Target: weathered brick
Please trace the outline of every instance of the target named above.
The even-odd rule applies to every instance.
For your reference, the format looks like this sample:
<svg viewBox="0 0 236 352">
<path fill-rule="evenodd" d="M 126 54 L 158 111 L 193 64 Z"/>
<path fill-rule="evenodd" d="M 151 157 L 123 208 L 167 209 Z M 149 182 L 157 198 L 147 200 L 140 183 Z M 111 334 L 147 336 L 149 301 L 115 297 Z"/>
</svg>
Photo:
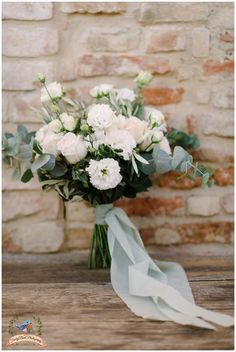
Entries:
<svg viewBox="0 0 236 352">
<path fill-rule="evenodd" d="M 198 178 L 194 181 L 195 180 L 191 180 L 185 177 L 179 179 L 179 175 L 180 177 L 182 174 L 178 172 L 171 171 L 158 177 L 158 183 L 160 187 L 166 187 L 174 189 L 190 189 L 201 186 L 201 180 L 202 179 Z"/>
<path fill-rule="evenodd" d="M 2 94 L 2 121 L 4 122 L 8 122 L 9 113 L 8 115 L 8 113 L 10 105 L 9 102 L 9 98 L 8 93 L 4 92 Z"/>
<path fill-rule="evenodd" d="M 220 34 L 219 39 L 224 42 L 229 43 L 234 43 L 234 33 L 229 31 L 225 31 L 221 33 Z"/>
<path fill-rule="evenodd" d="M 233 109 L 234 105 L 234 91 L 233 84 L 231 85 L 214 86 L 213 89 L 213 105 L 216 107 L 225 108 L 229 109 L 227 108 Z"/>
<path fill-rule="evenodd" d="M 182 243 L 182 244 L 187 243 L 199 244 L 200 243 L 231 243 L 233 240 L 233 235 L 234 223 L 229 221 L 222 221 L 220 222 L 192 223 L 176 224 L 169 224 L 167 223 L 156 228 L 155 226 L 140 229 L 141 236 L 146 244 L 151 245 L 155 244 L 162 245 Z"/>
<path fill-rule="evenodd" d="M 129 216 L 138 216 L 159 215 L 164 214 L 168 215 L 173 214 L 177 215 L 179 214 L 183 214 L 185 205 L 184 198 L 180 196 L 170 198 L 155 198 L 149 197 L 132 199 L 132 200 L 127 199 L 123 200 L 118 200 L 115 204 L 119 207 L 123 208 Z"/>
<path fill-rule="evenodd" d="M 202 132 L 206 135 L 213 135 L 227 137 L 233 137 L 234 135 L 234 113 L 230 111 L 221 111 L 219 110 L 218 112 L 210 114 L 206 114 L 201 116 L 201 128 Z"/>
<path fill-rule="evenodd" d="M 229 194 L 225 196 L 224 196 L 222 200 L 223 209 L 224 209 L 226 213 L 233 214 L 234 212 L 234 194 Z"/>
<path fill-rule="evenodd" d="M 3 55 L 12 57 L 34 57 L 51 55 L 55 54 L 58 50 L 58 34 L 56 30 L 52 28 L 42 27 L 31 27 L 20 25 L 14 26 L 8 25 L 3 27 Z"/>
<path fill-rule="evenodd" d="M 37 75 L 39 72 L 43 72 L 47 78 L 49 82 L 54 80 L 54 75 L 55 65 L 53 62 L 39 61 L 35 62 L 22 60 L 23 61 L 15 61 L 17 62 L 9 61 L 3 63 L 3 80 L 2 85 L 3 89 L 8 90 L 34 90 L 37 85 Z"/>
<path fill-rule="evenodd" d="M 3 224 L 2 229 L 2 243 L 3 251 L 6 252 L 15 253 L 19 253 L 22 251 L 21 238 L 17 237 L 16 234 L 12 233 L 11 229 L 9 228 L 9 224 Z"/>
<path fill-rule="evenodd" d="M 125 27 L 121 29 L 119 28 L 96 29 L 90 30 L 84 38 L 85 43 L 88 49 L 94 52 L 104 51 L 105 52 L 123 52 L 132 50 L 138 47 L 140 40 L 140 36 L 141 32 L 140 29 L 125 28 Z"/>
<path fill-rule="evenodd" d="M 200 57 L 198 58 L 208 57 L 209 55 L 210 34 L 210 33 L 208 29 L 203 27 L 198 27 L 200 28 L 194 28 L 192 32 L 192 52 L 194 57 Z"/>
<path fill-rule="evenodd" d="M 182 99 L 183 94 L 185 90 L 181 87 L 179 87 L 174 89 L 172 88 L 145 88 L 143 89 L 143 93 L 145 101 L 146 104 L 157 105 L 162 105 L 179 103 Z"/>
<path fill-rule="evenodd" d="M 28 20 L 46 20 L 52 18 L 52 14 L 53 6 L 51 2 L 4 2 L 2 5 L 2 15 L 3 19 L 7 19 Z"/>
<path fill-rule="evenodd" d="M 220 198 L 217 196 L 192 196 L 188 198 L 187 203 L 188 210 L 189 214 L 194 215 L 207 216 L 211 216 L 219 213 L 220 211 Z"/>
<path fill-rule="evenodd" d="M 233 185 L 234 183 L 234 168 L 235 167 L 231 166 L 227 168 L 219 168 L 219 169 L 215 171 L 214 176 L 215 183 L 220 186 L 226 186 Z"/>
<path fill-rule="evenodd" d="M 150 32 L 147 39 L 147 52 L 150 53 L 164 52 L 175 51 L 180 51 L 185 49 L 186 40 L 185 35 L 185 34 L 182 28 L 169 26 L 167 27 L 162 27 L 158 29 L 152 30 Z"/>
<path fill-rule="evenodd" d="M 77 65 L 77 60 L 69 58 L 70 59 L 65 58 L 65 59 L 59 61 L 58 64 L 58 70 L 57 68 L 58 76 L 58 81 L 62 82 L 75 80 L 76 79 L 78 78 Z"/>
<path fill-rule="evenodd" d="M 67 219 L 69 222 L 72 221 L 76 221 L 79 223 L 93 223 L 94 221 L 94 213 L 93 208 L 89 203 L 80 201 L 78 202 L 68 202 L 66 206 L 67 208 Z"/>
<path fill-rule="evenodd" d="M 19 180 L 13 180 L 12 175 L 14 168 L 9 167 L 6 163 L 3 163 L 2 172 L 2 187 L 3 191 L 7 191 L 30 190 L 41 190 L 40 182 L 39 182 L 37 177 L 34 177 L 31 181 L 27 183 L 23 183 Z"/>
<path fill-rule="evenodd" d="M 234 71 L 234 61 L 232 60 L 222 61 L 211 59 L 207 59 L 203 64 L 203 74 L 206 76 L 214 75 L 218 74 L 227 73 L 233 73 Z"/>
<path fill-rule="evenodd" d="M 202 21 L 207 20 L 209 11 L 208 4 L 200 3 L 179 3 L 181 2 L 175 3 L 160 3 L 142 2 L 140 8 L 137 12 L 137 19 L 141 22 L 147 25 L 152 25 L 161 22 L 181 22 Z"/>
<path fill-rule="evenodd" d="M 224 27 L 222 28 L 229 29 L 233 29 L 234 27 L 234 4 L 232 1 L 231 3 L 229 2 L 225 7 L 223 3 L 223 6 L 215 6 L 214 9 L 213 8 L 209 17 L 209 25 L 213 26 L 217 26 L 219 28 Z"/>
<path fill-rule="evenodd" d="M 210 90 L 207 88 L 202 88 L 204 87 L 197 89 L 196 96 L 197 102 L 201 104 L 208 104 L 208 103 L 210 99 Z"/>
<path fill-rule="evenodd" d="M 22 250 L 26 252 L 41 253 L 46 253 L 57 252 L 61 247 L 63 243 L 64 239 L 64 234 L 63 227 L 61 223 L 45 221 L 46 222 L 35 223 L 31 223 L 31 225 L 21 229 L 22 233 Z"/>
<path fill-rule="evenodd" d="M 233 140 L 226 138 L 216 137 L 212 136 L 208 136 L 208 138 L 202 138 L 200 142 L 200 147 L 197 153 L 198 155 L 199 160 L 221 163 L 224 161 L 224 163 L 230 162 L 230 163 L 234 161 L 234 149 Z"/>
<path fill-rule="evenodd" d="M 9 91 L 9 102 L 8 115 L 11 122 L 24 123 L 30 122 L 31 123 L 42 123 L 42 117 L 35 112 L 30 109 L 30 107 L 39 108 L 41 108 L 40 98 L 40 94 L 38 91 L 37 93 L 33 92 L 28 92 L 20 93 L 22 92 L 14 93 L 10 93 Z"/>
<path fill-rule="evenodd" d="M 86 54 L 79 58 L 78 65 L 78 71 L 79 75 L 84 77 L 110 75 L 119 75 L 134 76 L 138 74 L 141 70 L 147 70 L 154 74 L 164 74 L 171 71 L 171 66 L 168 60 L 163 58 L 146 55 L 142 56 L 130 56 L 126 55 L 114 56 L 105 55 L 97 56 L 99 55 Z"/>
<path fill-rule="evenodd" d="M 20 192 L 3 192 L 3 221 L 8 221 L 28 216 L 34 215 L 38 215 L 42 217 L 46 220 L 51 219 L 55 219 L 58 217 L 60 208 L 60 201 L 58 195 L 54 192 L 45 192 L 29 191 L 24 193 Z"/>
<path fill-rule="evenodd" d="M 67 240 L 66 243 L 66 247 L 69 249 L 85 249 L 90 248 L 91 244 L 92 236 L 92 226 L 88 227 L 84 227 L 80 225 L 76 224 L 71 224 L 69 229 L 66 230 L 66 236 Z"/>
<path fill-rule="evenodd" d="M 178 68 L 178 72 L 177 77 L 178 81 L 182 81 L 186 80 L 191 79 L 193 74 L 192 67 L 188 65 L 183 65 Z"/>
<path fill-rule="evenodd" d="M 98 14 L 102 13 L 107 14 L 118 14 L 124 12 L 126 9 L 126 3 L 116 2 L 64 2 L 63 4 L 62 2 L 60 8 L 62 12 L 71 14 L 72 13 L 76 13 L 83 14 L 87 13 L 92 14 Z"/>
<path fill-rule="evenodd" d="M 155 232 L 154 233 L 154 238 L 155 244 L 160 245 L 165 245 L 176 244 L 181 243 L 181 238 L 179 233 L 173 229 L 167 228 L 157 228 Z"/>
</svg>

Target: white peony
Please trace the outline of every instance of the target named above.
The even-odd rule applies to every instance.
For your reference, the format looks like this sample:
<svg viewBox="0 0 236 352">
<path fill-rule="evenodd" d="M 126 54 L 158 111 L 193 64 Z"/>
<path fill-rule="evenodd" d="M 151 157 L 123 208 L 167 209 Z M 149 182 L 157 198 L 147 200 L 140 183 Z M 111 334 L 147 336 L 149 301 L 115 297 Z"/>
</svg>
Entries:
<svg viewBox="0 0 236 352">
<path fill-rule="evenodd" d="M 157 127 L 163 125 L 165 121 L 165 117 L 162 112 L 158 110 L 153 108 L 149 108 L 145 107 L 144 110 L 145 119 L 148 123 L 149 121 L 150 126 L 153 126 L 155 123 Z"/>
<path fill-rule="evenodd" d="M 135 94 L 133 90 L 126 88 L 122 88 L 124 89 L 118 89 L 116 90 L 117 94 L 117 99 L 120 100 L 127 100 L 131 102 L 133 102 L 135 99 Z"/>
<path fill-rule="evenodd" d="M 102 84 L 98 86 L 96 86 L 90 90 L 90 94 L 91 96 L 96 98 L 100 96 L 106 95 L 110 94 L 108 93 L 113 90 L 113 85 L 109 84 Z"/>
<path fill-rule="evenodd" d="M 100 190 L 104 190 L 111 189 L 115 188 L 121 181 L 122 177 L 120 173 L 120 168 L 119 163 L 115 160 L 111 158 L 105 158 L 98 161 L 94 160 L 90 160 L 89 166 L 85 169 L 89 173 L 90 179 L 91 184 L 96 188 Z"/>
<path fill-rule="evenodd" d="M 48 129 L 56 133 L 60 132 L 63 127 L 59 119 L 55 119 L 53 120 L 49 123 L 48 123 L 47 127 L 48 125 Z"/>
<path fill-rule="evenodd" d="M 74 164 L 76 163 L 85 157 L 87 153 L 87 148 L 85 143 L 83 140 L 82 136 L 78 135 L 78 136 L 73 133 L 69 132 L 67 132 L 59 142 L 57 145 L 58 149 L 65 157 L 69 163 Z"/>
<path fill-rule="evenodd" d="M 63 134 L 61 133 L 55 133 L 48 128 L 48 125 L 46 125 L 42 127 L 37 131 L 35 138 L 39 143 L 42 149 L 43 153 L 48 153 L 57 156 L 59 152 L 57 147 L 57 143 L 60 141 L 63 136 Z"/>
<path fill-rule="evenodd" d="M 161 142 L 164 136 L 162 130 L 161 132 L 158 128 L 154 128 L 154 129 L 149 130 L 140 146 L 139 146 L 142 151 L 149 151 L 153 148 L 154 144 L 159 143 Z"/>
<path fill-rule="evenodd" d="M 41 90 L 41 97 L 40 99 L 42 103 L 46 103 L 50 101 L 52 97 L 53 98 L 58 98 L 62 97 L 63 93 L 61 84 L 57 83 L 58 82 L 54 82 L 48 85 L 47 86 L 47 90 L 44 86 Z"/>
<path fill-rule="evenodd" d="M 94 130 L 99 129 L 103 129 L 107 128 L 112 125 L 113 119 L 117 118 L 116 117 L 114 113 L 110 107 L 108 105 L 104 104 L 96 104 L 91 107 L 88 112 L 88 117 L 87 122 L 89 126 L 91 126 Z"/>
<path fill-rule="evenodd" d="M 104 138 L 100 140 L 100 144 L 110 145 L 113 149 L 121 149 L 122 151 L 118 153 L 124 158 L 124 160 L 129 160 L 132 154 L 133 149 L 136 147 L 136 142 L 134 138 L 131 134 L 131 133 L 125 130 L 120 130 L 116 131 L 112 131 L 108 132 Z"/>
<path fill-rule="evenodd" d="M 72 116 L 71 116 L 66 113 L 62 113 L 60 116 L 60 119 L 63 124 L 64 128 L 68 131 L 73 131 L 75 129 L 76 125 L 76 119 Z"/>
</svg>

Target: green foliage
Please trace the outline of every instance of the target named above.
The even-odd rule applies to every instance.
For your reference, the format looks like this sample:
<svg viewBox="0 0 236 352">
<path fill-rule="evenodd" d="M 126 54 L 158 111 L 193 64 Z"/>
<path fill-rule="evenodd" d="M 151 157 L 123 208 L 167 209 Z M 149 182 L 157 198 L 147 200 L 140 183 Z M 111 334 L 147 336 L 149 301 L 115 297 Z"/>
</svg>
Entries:
<svg viewBox="0 0 236 352">
<path fill-rule="evenodd" d="M 182 131 L 180 131 L 174 128 L 172 128 L 170 132 L 168 132 L 166 136 L 168 140 L 171 147 L 174 148 L 175 146 L 179 146 L 185 149 L 195 149 L 199 148 L 200 144 L 197 136 L 194 134 L 189 135 Z"/>
</svg>

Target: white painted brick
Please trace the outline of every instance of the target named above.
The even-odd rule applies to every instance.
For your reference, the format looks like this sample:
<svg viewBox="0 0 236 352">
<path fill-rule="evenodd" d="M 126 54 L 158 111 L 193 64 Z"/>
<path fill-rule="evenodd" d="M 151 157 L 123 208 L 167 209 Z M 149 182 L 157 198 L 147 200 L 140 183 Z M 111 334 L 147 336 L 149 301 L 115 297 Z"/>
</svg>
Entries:
<svg viewBox="0 0 236 352">
<path fill-rule="evenodd" d="M 202 28 L 194 28 L 192 32 L 192 52 L 194 57 L 200 57 L 198 58 L 208 57 L 209 55 L 210 35 L 210 33 L 208 29 L 206 28 L 200 27 Z"/>
<path fill-rule="evenodd" d="M 3 77 L 2 88 L 6 90 L 34 90 L 38 84 L 36 84 L 37 80 L 37 74 L 40 72 L 44 73 L 47 78 L 49 82 L 54 80 L 54 75 L 55 65 L 53 62 L 41 61 L 36 62 L 23 60 L 21 61 L 15 61 L 17 62 L 9 61 L 3 63 Z"/>
<path fill-rule="evenodd" d="M 233 214 L 234 212 L 234 194 L 229 194 L 223 197 L 223 199 L 222 204 L 224 209 L 226 213 Z"/>
<path fill-rule="evenodd" d="M 58 34 L 56 30 L 52 28 L 42 27 L 32 27 L 19 25 L 15 26 L 10 26 L 8 25 L 3 27 L 3 55 L 13 57 L 34 57 L 51 55 L 55 54 L 58 50 Z"/>
<path fill-rule="evenodd" d="M 59 197 L 57 193 L 53 191 L 49 192 L 38 191 L 29 191 L 25 192 L 3 192 L 3 221 L 8 221 L 12 220 L 26 216 L 35 215 L 42 215 L 43 219 L 47 220 L 50 219 L 55 219 L 58 217 L 60 208 L 60 201 Z"/>
<path fill-rule="evenodd" d="M 200 122 L 202 132 L 206 135 L 213 135 L 225 137 L 233 137 L 234 135 L 234 115 L 233 111 L 222 111 L 220 110 L 216 112 L 209 114 L 205 114 L 201 116 L 201 124 Z"/>
<path fill-rule="evenodd" d="M 51 2 L 3 2 L 2 7 L 2 15 L 3 19 L 30 20 L 46 20 L 52 18 L 52 14 L 53 6 Z"/>
<path fill-rule="evenodd" d="M 126 4 L 121 2 L 69 2 L 63 2 L 62 4 L 61 2 L 60 10 L 65 13 L 76 13 L 85 14 L 83 13 L 96 14 L 100 13 L 111 14 L 120 13 L 124 12 L 126 8 Z"/>
<path fill-rule="evenodd" d="M 94 52 L 104 51 L 105 52 L 119 52 L 128 51 L 137 48 L 140 42 L 140 33 L 141 33 L 140 29 L 126 28 L 115 28 L 102 28 L 102 30 L 98 28 L 91 29 L 84 37 L 84 41 L 88 49 Z"/>
<path fill-rule="evenodd" d="M 227 86 L 223 85 L 213 87 L 213 105 L 218 108 L 222 108 L 233 109 L 234 105 L 234 88 L 232 83 L 230 86 L 228 84 Z"/>
<path fill-rule="evenodd" d="M 150 53 L 162 52 L 177 51 L 185 50 L 186 40 L 185 34 L 183 28 L 181 28 L 174 26 L 164 26 L 157 29 L 150 30 L 148 34 L 147 41 L 147 52 Z"/>
<path fill-rule="evenodd" d="M 210 99 L 210 90 L 207 88 L 199 88 L 197 89 L 196 98 L 198 103 L 203 104 L 208 104 L 208 103 Z"/>
<path fill-rule="evenodd" d="M 32 222 L 30 226 L 26 226 L 22 234 L 22 250 L 26 252 L 40 253 L 44 253 L 57 252 L 63 244 L 64 238 L 64 232 L 62 224 L 55 222 L 51 222 L 46 222 L 34 223 Z"/>
<path fill-rule="evenodd" d="M 207 20 L 209 12 L 208 4 L 200 3 L 183 3 L 179 2 L 175 3 L 171 2 L 170 3 L 158 2 L 142 2 L 140 4 L 140 8 L 137 12 L 137 17 L 139 21 L 147 25 L 151 25 L 162 22 L 181 22 L 202 21 Z"/>
<path fill-rule="evenodd" d="M 220 211 L 220 198 L 217 196 L 211 196 L 213 197 L 207 196 L 192 196 L 188 198 L 187 202 L 188 210 L 189 214 L 193 215 L 206 216 L 212 216 L 219 213 Z"/>
</svg>

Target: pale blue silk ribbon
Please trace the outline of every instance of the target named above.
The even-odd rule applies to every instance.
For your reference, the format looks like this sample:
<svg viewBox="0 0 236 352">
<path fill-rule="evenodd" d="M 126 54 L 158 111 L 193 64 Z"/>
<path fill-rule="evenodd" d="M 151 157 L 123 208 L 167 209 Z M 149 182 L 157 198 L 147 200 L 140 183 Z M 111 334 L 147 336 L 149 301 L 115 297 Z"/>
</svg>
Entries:
<svg viewBox="0 0 236 352">
<path fill-rule="evenodd" d="M 148 254 L 145 249 L 141 238 L 136 228 L 129 219 L 125 212 L 119 208 L 113 208 L 112 204 L 106 204 L 95 207 L 95 224 L 108 224 L 108 240 L 109 248 L 112 260 L 111 265 L 111 281 L 113 288 L 118 295 L 135 314 L 146 319 L 158 320 L 165 321 L 169 320 L 184 325 L 191 325 L 211 329 L 217 329 L 211 323 L 226 327 L 234 325 L 233 317 L 223 314 L 210 311 L 196 305 L 185 273 L 182 267 L 178 264 L 172 262 L 154 261 Z"/>
</svg>

